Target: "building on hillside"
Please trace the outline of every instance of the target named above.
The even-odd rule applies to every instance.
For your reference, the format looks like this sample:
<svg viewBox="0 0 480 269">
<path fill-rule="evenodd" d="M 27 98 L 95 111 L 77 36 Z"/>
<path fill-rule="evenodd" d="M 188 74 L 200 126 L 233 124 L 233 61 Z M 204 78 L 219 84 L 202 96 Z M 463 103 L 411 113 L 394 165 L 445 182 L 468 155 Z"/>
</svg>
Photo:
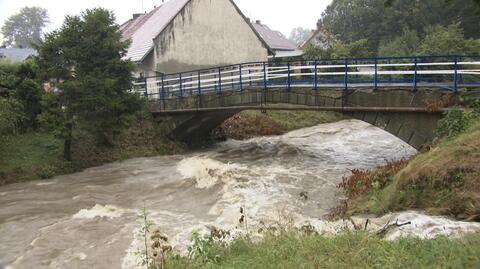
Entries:
<svg viewBox="0 0 480 269">
<path fill-rule="evenodd" d="M 312 34 L 309 39 L 306 40 L 300 47 L 300 49 L 304 50 L 311 46 L 318 48 L 327 49 L 333 48 L 332 47 L 332 41 L 333 39 L 331 35 L 319 28 L 318 29 L 313 31 Z"/>
<path fill-rule="evenodd" d="M 145 76 L 152 76 L 161 73 L 173 73 L 245 62 L 262 61 L 268 61 L 269 47 L 232 0 L 170 0 L 148 13 L 132 15 L 134 17 L 120 26 L 124 40 L 132 40 L 126 56 L 138 65 L 138 74 Z"/>
<path fill-rule="evenodd" d="M 30 57 L 35 56 L 37 55 L 37 51 L 35 49 L 31 48 L 0 48 L 0 60 L 7 60 L 13 62 L 20 62 L 24 61 Z"/>
<path fill-rule="evenodd" d="M 274 30 L 270 29 L 267 25 L 260 23 L 262 22 L 258 20 L 252 23 L 254 27 L 259 34 L 269 47 L 271 52 L 269 56 L 271 58 L 286 58 L 302 56 L 304 51 L 298 49 L 296 45 L 285 37 L 281 32 Z"/>
</svg>

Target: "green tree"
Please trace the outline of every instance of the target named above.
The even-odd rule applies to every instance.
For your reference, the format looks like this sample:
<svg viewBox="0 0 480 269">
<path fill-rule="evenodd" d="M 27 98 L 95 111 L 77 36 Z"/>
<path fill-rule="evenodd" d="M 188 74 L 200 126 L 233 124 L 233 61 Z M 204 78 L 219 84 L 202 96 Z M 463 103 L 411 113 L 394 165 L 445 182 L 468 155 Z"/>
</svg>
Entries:
<svg viewBox="0 0 480 269">
<path fill-rule="evenodd" d="M 0 139 L 2 136 L 13 135 L 17 134 L 23 129 L 25 118 L 23 111 L 23 107 L 21 103 L 14 99 L 8 98 L 0 98 Z"/>
<path fill-rule="evenodd" d="M 403 34 L 392 41 L 381 43 L 378 54 L 380 56 L 395 57 L 410 56 L 415 55 L 418 51 L 419 46 L 421 41 L 416 31 L 407 29 L 404 29 Z"/>
<path fill-rule="evenodd" d="M 24 122 L 26 127 L 36 127 L 36 118 L 39 113 L 41 108 L 40 103 L 42 92 L 41 86 L 36 77 L 37 71 L 37 66 L 33 60 L 29 60 L 22 63 L 15 63 L 5 62 L 0 64 L 0 98 L 5 98 L 16 99 L 22 105 L 26 119 Z"/>
<path fill-rule="evenodd" d="M 331 40 L 332 47 L 324 48 L 312 46 L 307 47 L 304 54 L 306 58 L 318 58 L 322 59 L 343 58 L 365 58 L 374 56 L 375 53 L 372 51 L 368 44 L 368 40 L 362 39 L 348 44 L 344 44 L 336 40 Z"/>
<path fill-rule="evenodd" d="M 288 39 L 298 46 L 302 45 L 302 44 L 310 38 L 312 34 L 312 30 L 300 27 L 298 27 L 293 29 Z"/>
<path fill-rule="evenodd" d="M 140 108 L 140 102 L 137 96 L 129 92 L 133 82 L 132 73 L 134 66 L 130 61 L 121 59 L 125 56 L 129 43 L 121 40 L 121 35 L 113 13 L 101 8 L 85 10 L 80 16 L 67 16 L 63 25 L 59 30 L 46 35 L 45 39 L 38 47 L 40 68 L 44 71 L 43 75 L 44 79 L 53 79 L 57 87 L 60 91 L 58 99 L 60 105 L 56 107 L 61 110 L 60 128 L 59 132 L 64 140 L 64 158 L 71 161 L 72 130 L 76 126 L 81 126 L 95 134 L 98 142 L 103 145 L 112 145 L 114 136 L 119 133 L 128 122 L 129 116 Z M 41 115 L 43 119 L 49 118 L 45 115 Z"/>
<path fill-rule="evenodd" d="M 32 47 L 32 45 L 40 41 L 43 29 L 49 21 L 47 10 L 37 7 L 23 7 L 19 13 L 12 16 L 7 19 L 1 30 L 5 40 L 3 45 L 10 47 L 24 48 L 28 47 Z"/>
<path fill-rule="evenodd" d="M 322 15 L 318 23 L 320 28 L 334 35 L 340 41 L 344 44 L 348 44 L 363 39 L 367 39 L 369 47 L 374 51 L 378 52 L 380 45 L 391 41 L 398 37 L 406 28 L 416 32 L 421 39 L 426 35 L 426 27 L 432 25 L 438 25 L 447 26 L 454 23 L 458 23 L 463 30 L 466 38 L 480 38 L 480 15 L 476 13 L 476 5 L 474 0 L 452 0 L 448 2 L 436 0 L 395 0 L 390 7 L 385 7 L 385 0 L 333 0 Z"/>
<path fill-rule="evenodd" d="M 419 54 L 424 55 L 447 55 L 480 54 L 480 40 L 468 39 L 464 37 L 463 29 L 457 24 L 453 24 L 447 27 L 441 26 L 428 27 L 426 31 L 426 35 L 419 49 Z"/>
</svg>

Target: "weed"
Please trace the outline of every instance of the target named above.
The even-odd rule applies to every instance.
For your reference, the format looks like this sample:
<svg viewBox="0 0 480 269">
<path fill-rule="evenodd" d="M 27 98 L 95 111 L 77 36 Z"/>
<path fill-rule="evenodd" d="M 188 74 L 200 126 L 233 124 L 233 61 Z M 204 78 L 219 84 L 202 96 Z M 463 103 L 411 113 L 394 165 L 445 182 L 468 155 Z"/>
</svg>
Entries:
<svg viewBox="0 0 480 269">
<path fill-rule="evenodd" d="M 342 189 L 350 200 L 359 196 L 383 189 L 386 185 L 392 181 L 395 174 L 408 165 L 409 160 L 405 159 L 395 161 L 387 161 L 386 165 L 375 170 L 376 171 L 371 171 L 363 169 L 356 169 L 352 170 L 352 174 L 347 177 L 343 177 L 342 181 L 337 187 Z"/>
<path fill-rule="evenodd" d="M 144 242 L 144 250 L 137 249 L 134 254 L 138 259 L 138 265 L 144 266 L 148 269 L 165 269 L 165 262 L 167 255 L 172 252 L 172 246 L 167 245 L 168 241 L 168 237 L 160 232 L 161 231 L 157 229 L 153 230 L 154 223 L 147 218 L 149 214 L 145 206 L 140 210 L 139 217 L 143 220 L 142 226 L 139 232 Z M 150 252 L 149 251 L 149 241 L 151 241 Z"/>
</svg>

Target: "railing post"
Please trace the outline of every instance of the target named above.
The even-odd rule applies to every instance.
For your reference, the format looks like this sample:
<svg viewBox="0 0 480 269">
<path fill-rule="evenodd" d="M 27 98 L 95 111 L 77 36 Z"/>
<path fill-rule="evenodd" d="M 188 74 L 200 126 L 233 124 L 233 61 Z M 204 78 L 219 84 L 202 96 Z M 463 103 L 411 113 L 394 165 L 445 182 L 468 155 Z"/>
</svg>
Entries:
<svg viewBox="0 0 480 269">
<path fill-rule="evenodd" d="M 459 57 L 455 56 L 454 61 L 454 93 L 457 94 L 458 92 L 458 58 Z"/>
<path fill-rule="evenodd" d="M 243 81 L 242 70 L 242 66 L 240 63 L 239 68 L 239 75 L 240 87 L 240 91 L 243 91 Z"/>
<path fill-rule="evenodd" d="M 266 62 L 263 62 L 263 66 L 264 78 L 264 89 L 267 90 L 267 71 Z"/>
<path fill-rule="evenodd" d="M 188 75 L 190 76 L 188 77 L 191 77 L 190 80 L 191 84 L 190 82 L 190 95 L 193 95 L 193 88 L 194 90 L 193 83 L 193 73 L 192 73 Z"/>
<path fill-rule="evenodd" d="M 315 60 L 314 65 L 315 69 L 314 82 L 314 89 L 315 91 L 318 90 L 318 64 L 317 60 Z"/>
<path fill-rule="evenodd" d="M 161 81 L 161 85 L 162 83 L 161 90 L 161 99 L 164 111 L 165 109 L 165 92 L 164 79 L 164 75 L 162 72 Z"/>
<path fill-rule="evenodd" d="M 148 90 L 147 79 L 145 76 L 144 81 L 145 89 L 144 94 L 144 98 L 145 96 L 148 100 Z"/>
<path fill-rule="evenodd" d="M 390 74 L 389 73 L 388 78 L 389 83 L 392 83 L 392 75 Z M 389 57 L 388 62 L 388 66 L 389 64 L 388 68 L 391 68 L 390 64 L 391 66 L 391 60 Z"/>
<path fill-rule="evenodd" d="M 180 96 L 183 97 L 183 88 L 182 75 L 180 72 L 179 77 L 179 82 L 180 92 Z"/>
<path fill-rule="evenodd" d="M 251 74 L 252 70 L 251 72 L 251 66 L 249 69 L 249 86 L 252 87 L 252 79 Z"/>
<path fill-rule="evenodd" d="M 287 75 L 287 88 L 289 92 L 291 89 L 291 65 L 289 62 L 287 65 L 288 74 Z"/>
<path fill-rule="evenodd" d="M 218 75 L 218 83 L 219 81 L 218 88 L 218 94 L 221 94 L 222 90 L 222 86 L 221 75 L 221 68 L 219 68 Z"/>
<path fill-rule="evenodd" d="M 201 86 L 201 74 L 199 70 L 198 75 L 198 100 L 197 107 L 200 108 L 202 107 L 202 100 L 201 93 L 202 95 Z"/>
<path fill-rule="evenodd" d="M 345 69 L 344 84 L 344 88 L 342 96 L 342 106 L 346 106 L 347 102 L 348 90 L 348 59 L 345 59 Z"/>
<path fill-rule="evenodd" d="M 416 92 L 417 90 L 417 83 L 418 67 L 418 61 L 416 56 L 414 59 L 414 70 L 413 87 L 413 92 Z"/>
<path fill-rule="evenodd" d="M 374 89 L 375 91 L 378 90 L 378 58 L 375 58 L 374 77 Z"/>
<path fill-rule="evenodd" d="M 201 95 L 201 74 L 199 70 L 198 75 L 198 86 L 197 84 L 198 88 L 198 95 Z"/>
</svg>

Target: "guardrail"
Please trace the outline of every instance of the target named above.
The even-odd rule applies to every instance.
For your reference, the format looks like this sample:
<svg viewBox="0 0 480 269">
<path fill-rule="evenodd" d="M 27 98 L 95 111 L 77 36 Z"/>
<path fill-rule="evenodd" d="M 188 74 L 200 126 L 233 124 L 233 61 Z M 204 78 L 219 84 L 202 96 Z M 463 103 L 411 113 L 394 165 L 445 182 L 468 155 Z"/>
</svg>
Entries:
<svg viewBox="0 0 480 269">
<path fill-rule="evenodd" d="M 221 94 L 227 91 L 240 91 L 252 89 L 259 89 L 284 88 L 288 90 L 295 88 L 310 88 L 314 90 L 329 88 L 339 89 L 345 92 L 350 88 L 410 88 L 413 92 L 423 87 L 438 88 L 456 92 L 461 88 L 480 87 L 480 56 L 425 56 L 423 57 L 407 57 L 339 59 L 281 62 L 261 62 L 245 63 L 200 70 L 142 78 L 138 79 L 134 84 L 133 90 L 150 99 L 157 100 L 162 100 L 209 93 Z"/>
</svg>

